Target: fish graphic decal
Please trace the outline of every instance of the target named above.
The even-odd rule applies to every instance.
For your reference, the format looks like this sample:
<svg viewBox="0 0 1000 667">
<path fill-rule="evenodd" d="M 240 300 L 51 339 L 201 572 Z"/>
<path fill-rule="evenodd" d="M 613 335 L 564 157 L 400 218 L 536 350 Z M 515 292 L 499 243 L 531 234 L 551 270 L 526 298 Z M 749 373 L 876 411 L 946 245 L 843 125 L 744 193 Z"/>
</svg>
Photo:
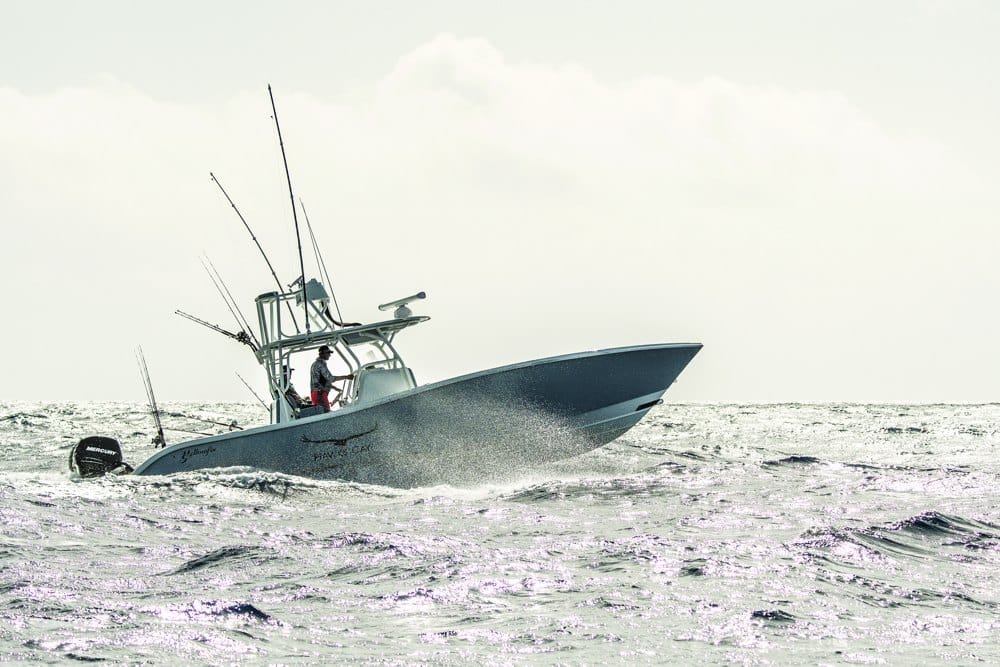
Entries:
<svg viewBox="0 0 1000 667">
<path fill-rule="evenodd" d="M 371 433 L 378 429 L 378 424 L 375 424 L 372 428 L 366 431 L 341 438 L 313 439 L 304 434 L 302 437 L 302 443 L 321 444 L 332 443 L 338 446 L 346 446 L 349 441 L 362 437 Z"/>
</svg>

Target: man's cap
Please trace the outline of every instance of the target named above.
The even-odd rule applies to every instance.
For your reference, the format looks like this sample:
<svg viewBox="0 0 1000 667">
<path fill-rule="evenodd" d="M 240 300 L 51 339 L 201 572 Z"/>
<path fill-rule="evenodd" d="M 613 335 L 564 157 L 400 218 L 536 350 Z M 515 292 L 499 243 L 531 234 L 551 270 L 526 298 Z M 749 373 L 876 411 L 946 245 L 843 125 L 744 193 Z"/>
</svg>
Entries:
<svg viewBox="0 0 1000 667">
<path fill-rule="evenodd" d="M 322 345 L 318 350 L 319 354 L 325 353 L 323 352 L 330 353 L 331 352 L 331 348 L 327 345 Z"/>
</svg>

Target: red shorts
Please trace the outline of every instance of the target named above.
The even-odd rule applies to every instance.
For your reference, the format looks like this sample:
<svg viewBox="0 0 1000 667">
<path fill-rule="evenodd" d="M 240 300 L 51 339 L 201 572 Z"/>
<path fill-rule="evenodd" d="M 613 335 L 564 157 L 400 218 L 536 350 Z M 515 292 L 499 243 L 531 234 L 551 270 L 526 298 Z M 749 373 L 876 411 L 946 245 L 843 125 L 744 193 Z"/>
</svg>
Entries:
<svg viewBox="0 0 1000 667">
<path fill-rule="evenodd" d="M 325 412 L 330 412 L 331 409 L 328 397 L 329 393 L 327 390 L 319 391 L 315 390 L 311 392 L 311 398 L 313 405 L 322 405 Z"/>
</svg>

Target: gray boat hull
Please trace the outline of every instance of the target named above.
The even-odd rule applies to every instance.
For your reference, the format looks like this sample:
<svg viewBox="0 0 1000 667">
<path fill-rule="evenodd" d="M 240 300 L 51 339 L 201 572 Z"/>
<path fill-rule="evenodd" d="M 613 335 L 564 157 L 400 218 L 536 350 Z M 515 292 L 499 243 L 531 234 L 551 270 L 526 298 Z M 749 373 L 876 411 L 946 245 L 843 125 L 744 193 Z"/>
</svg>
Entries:
<svg viewBox="0 0 1000 667">
<path fill-rule="evenodd" d="M 323 415 L 183 442 L 156 453 L 134 470 L 137 475 L 160 475 L 206 468 L 242 466 L 313 478 L 346 480 L 402 487 L 466 483 L 506 478 L 547 462 L 575 456 L 612 441 L 640 421 L 700 349 L 701 344 L 664 344 L 621 348 L 559 356 L 484 371 L 412 389 L 369 404 L 355 405 Z"/>
</svg>

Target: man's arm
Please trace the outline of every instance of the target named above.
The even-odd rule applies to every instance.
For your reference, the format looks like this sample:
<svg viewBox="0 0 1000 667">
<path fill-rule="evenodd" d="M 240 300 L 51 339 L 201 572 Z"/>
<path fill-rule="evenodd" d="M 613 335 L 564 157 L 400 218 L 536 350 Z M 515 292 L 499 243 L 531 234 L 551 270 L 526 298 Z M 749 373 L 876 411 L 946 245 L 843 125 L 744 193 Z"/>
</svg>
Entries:
<svg viewBox="0 0 1000 667">
<path fill-rule="evenodd" d="M 332 387 L 333 383 L 335 382 L 336 378 L 325 364 L 319 364 L 319 375 L 322 380 L 322 384 L 326 387 Z"/>
</svg>

